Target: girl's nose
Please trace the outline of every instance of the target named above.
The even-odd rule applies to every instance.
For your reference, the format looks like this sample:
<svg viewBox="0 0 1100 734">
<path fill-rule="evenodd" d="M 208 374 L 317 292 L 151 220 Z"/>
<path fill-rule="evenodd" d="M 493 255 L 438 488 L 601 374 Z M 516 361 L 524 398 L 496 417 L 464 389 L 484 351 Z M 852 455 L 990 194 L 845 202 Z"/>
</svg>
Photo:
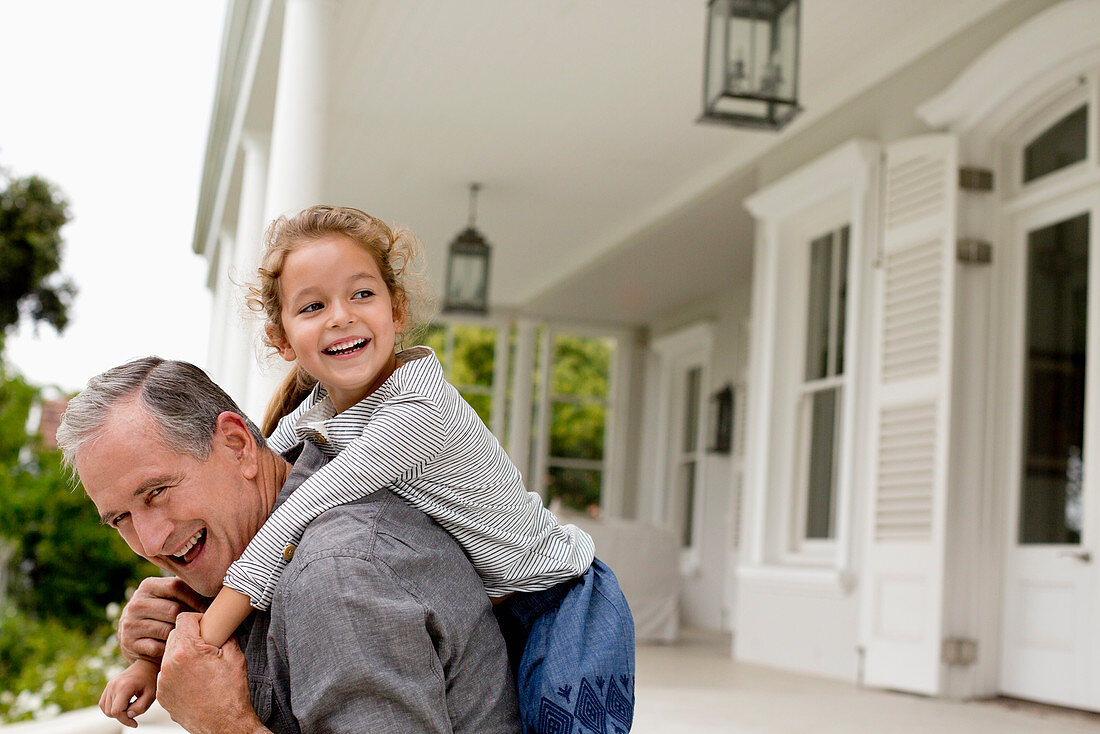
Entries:
<svg viewBox="0 0 1100 734">
<path fill-rule="evenodd" d="M 329 326 L 338 327 L 346 325 L 354 320 L 351 311 L 342 304 L 334 304 L 329 310 Z"/>
</svg>

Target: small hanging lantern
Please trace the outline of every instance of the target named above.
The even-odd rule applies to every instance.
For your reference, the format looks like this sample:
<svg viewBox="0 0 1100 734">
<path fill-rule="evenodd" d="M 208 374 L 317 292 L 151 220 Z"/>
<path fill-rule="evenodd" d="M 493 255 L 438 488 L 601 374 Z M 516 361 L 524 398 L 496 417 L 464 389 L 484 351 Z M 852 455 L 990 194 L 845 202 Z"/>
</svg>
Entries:
<svg viewBox="0 0 1100 734">
<path fill-rule="evenodd" d="M 468 226 L 455 237 L 450 246 L 443 312 L 461 312 L 484 313 L 488 312 L 488 290 L 490 255 L 490 246 L 475 226 L 476 214 L 476 197 L 481 185 L 473 182 L 470 186 L 470 210 Z"/>
<path fill-rule="evenodd" d="M 719 123 L 752 128 L 779 130 L 800 111 L 797 96 L 800 0 L 709 0 L 704 75 L 703 112 L 698 121 Z"/>
</svg>

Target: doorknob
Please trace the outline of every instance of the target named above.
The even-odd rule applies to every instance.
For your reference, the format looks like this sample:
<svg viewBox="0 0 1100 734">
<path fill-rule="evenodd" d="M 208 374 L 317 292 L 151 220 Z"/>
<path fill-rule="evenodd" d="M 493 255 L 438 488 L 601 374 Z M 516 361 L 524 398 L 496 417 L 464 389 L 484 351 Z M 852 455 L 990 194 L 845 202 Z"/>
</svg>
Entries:
<svg viewBox="0 0 1100 734">
<path fill-rule="evenodd" d="M 1092 559 L 1091 552 L 1087 551 L 1063 551 L 1058 554 L 1059 557 L 1071 557 L 1083 563 L 1090 563 Z"/>
</svg>

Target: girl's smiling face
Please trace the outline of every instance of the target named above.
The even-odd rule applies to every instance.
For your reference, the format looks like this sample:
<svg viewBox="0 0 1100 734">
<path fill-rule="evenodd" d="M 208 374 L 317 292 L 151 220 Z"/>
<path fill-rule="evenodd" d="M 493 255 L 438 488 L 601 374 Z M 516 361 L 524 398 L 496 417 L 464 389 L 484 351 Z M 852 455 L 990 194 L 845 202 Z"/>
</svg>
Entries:
<svg viewBox="0 0 1100 734">
<path fill-rule="evenodd" d="M 282 302 L 282 334 L 273 324 L 268 324 L 268 335 L 285 360 L 295 361 L 325 387 L 339 413 L 360 401 L 384 383 L 396 368 L 395 346 L 396 335 L 404 329 L 404 310 L 393 300 L 372 254 L 349 238 L 341 235 L 329 235 L 297 247 L 287 255 L 279 279 Z"/>
</svg>

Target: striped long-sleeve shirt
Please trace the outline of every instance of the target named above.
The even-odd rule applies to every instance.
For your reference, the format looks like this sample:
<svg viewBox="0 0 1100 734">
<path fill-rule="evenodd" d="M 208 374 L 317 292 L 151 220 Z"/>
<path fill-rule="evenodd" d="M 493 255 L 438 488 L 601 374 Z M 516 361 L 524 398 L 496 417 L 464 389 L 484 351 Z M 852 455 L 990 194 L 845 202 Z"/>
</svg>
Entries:
<svg viewBox="0 0 1100 734">
<path fill-rule="evenodd" d="M 525 491 L 518 469 L 474 411 L 445 379 L 435 354 L 427 347 L 415 347 L 397 354 L 401 364 L 384 384 L 362 401 L 338 414 L 320 385 L 298 408 L 280 421 L 268 444 L 277 451 L 286 450 L 305 438 L 335 458 L 310 477 L 271 515 L 224 577 L 226 585 L 249 596 L 253 607 L 266 611 L 270 605 L 273 591 L 286 563 L 284 549 L 297 543 L 308 524 L 323 512 L 386 487 L 434 519 L 458 541 L 481 577 L 488 595 L 494 597 L 517 591 L 539 591 L 586 572 L 595 554 L 591 537 L 573 525 L 560 524 L 536 494 Z"/>
</svg>

